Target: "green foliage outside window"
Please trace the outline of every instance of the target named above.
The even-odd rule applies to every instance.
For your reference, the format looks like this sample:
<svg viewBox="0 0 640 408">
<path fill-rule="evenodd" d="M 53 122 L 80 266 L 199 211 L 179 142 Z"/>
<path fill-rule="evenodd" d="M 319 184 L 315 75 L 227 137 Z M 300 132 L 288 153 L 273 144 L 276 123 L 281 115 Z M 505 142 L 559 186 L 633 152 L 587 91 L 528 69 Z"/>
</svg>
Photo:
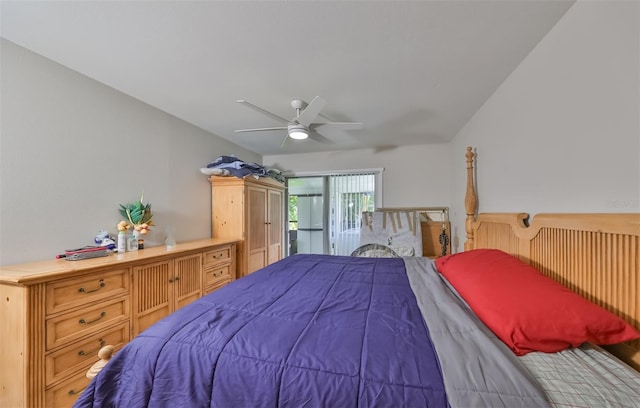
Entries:
<svg viewBox="0 0 640 408">
<path fill-rule="evenodd" d="M 289 198 L 288 208 L 289 222 L 289 230 L 297 230 L 298 218 L 298 196 L 290 195 Z"/>
</svg>

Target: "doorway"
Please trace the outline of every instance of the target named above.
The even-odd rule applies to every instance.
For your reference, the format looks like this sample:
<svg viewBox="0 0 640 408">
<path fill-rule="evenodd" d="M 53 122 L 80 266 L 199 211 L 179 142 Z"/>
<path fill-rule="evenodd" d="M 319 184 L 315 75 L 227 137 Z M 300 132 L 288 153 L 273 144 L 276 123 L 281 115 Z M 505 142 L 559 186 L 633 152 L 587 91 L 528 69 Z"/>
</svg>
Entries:
<svg viewBox="0 0 640 408">
<path fill-rule="evenodd" d="M 381 204 L 376 195 L 376 190 L 381 190 L 381 170 L 342 174 L 334 174 L 288 177 L 288 220 L 289 256 L 298 253 L 348 255 L 359 246 L 361 215 L 363 211 L 372 211 Z"/>
</svg>

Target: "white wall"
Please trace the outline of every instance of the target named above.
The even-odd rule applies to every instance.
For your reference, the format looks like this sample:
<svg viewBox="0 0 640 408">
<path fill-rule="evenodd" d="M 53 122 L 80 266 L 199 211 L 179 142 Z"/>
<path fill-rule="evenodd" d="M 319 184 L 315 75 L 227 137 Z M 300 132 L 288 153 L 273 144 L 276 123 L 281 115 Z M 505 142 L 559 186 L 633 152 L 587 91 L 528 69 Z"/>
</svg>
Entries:
<svg viewBox="0 0 640 408">
<path fill-rule="evenodd" d="M 365 150 L 297 155 L 259 156 L 3 40 L 1 44 L 0 207 L 0 265 L 50 258 L 65 248 L 87 244 L 99 229 L 113 229 L 118 219 L 117 204 L 135 200 L 142 189 L 156 212 L 156 241 L 167 225 L 175 225 L 178 241 L 207 237 L 210 232 L 210 185 L 197 169 L 222 154 L 235 154 L 242 159 L 297 172 L 384 167 L 383 206 L 451 206 L 455 246 L 461 248 L 464 237 L 465 146 L 476 147 L 480 211 L 547 212 L 638 212 L 640 208 L 640 38 L 638 2 L 580 1 L 576 3 L 449 144 L 400 147 L 381 151 Z"/>
<path fill-rule="evenodd" d="M 371 149 L 288 155 L 272 155 L 263 157 L 263 164 L 281 169 L 285 171 L 302 172 L 352 170 L 361 169 L 384 168 L 383 177 L 383 207 L 435 206 L 449 206 L 451 194 L 450 175 L 451 167 L 449 163 L 450 155 L 450 148 L 448 144 L 431 144 L 418 146 L 405 146 L 377 151 Z"/>
<path fill-rule="evenodd" d="M 632 1 L 578 1 L 500 87 L 459 133 L 451 144 L 451 169 L 454 188 L 452 198 L 456 228 L 463 236 L 455 241 L 460 249 L 464 239 L 464 187 L 466 183 L 464 161 L 465 146 L 470 145 L 477 149 L 477 180 L 480 212 L 526 212 L 533 214 L 544 212 L 638 212 L 640 208 L 640 31 L 639 27 L 640 3 Z"/>
<path fill-rule="evenodd" d="M 102 228 L 115 233 L 115 225 L 121 219 L 117 211 L 119 204 L 137 200 L 144 189 L 145 201 L 151 202 L 156 226 L 146 240 L 147 245 L 162 244 L 166 227 L 174 226 L 177 242 L 210 237 L 210 185 L 199 169 L 220 155 L 234 154 L 245 161 L 261 162 L 260 156 L 132 98 L 2 39 L 0 45 L 1 58 L 0 189 L 0 266 L 52 258 L 65 249 L 91 244 L 96 233 Z"/>
</svg>

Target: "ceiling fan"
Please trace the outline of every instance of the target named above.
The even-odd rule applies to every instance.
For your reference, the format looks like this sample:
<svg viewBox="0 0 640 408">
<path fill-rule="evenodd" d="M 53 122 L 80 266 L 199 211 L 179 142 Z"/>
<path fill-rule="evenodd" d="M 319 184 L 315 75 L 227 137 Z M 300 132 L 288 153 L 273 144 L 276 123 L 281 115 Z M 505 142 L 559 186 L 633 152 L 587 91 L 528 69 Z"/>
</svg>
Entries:
<svg viewBox="0 0 640 408">
<path fill-rule="evenodd" d="M 326 101 L 317 95 L 310 103 L 297 99 L 291 101 L 291 106 L 296 112 L 296 116 L 289 120 L 259 107 L 245 100 L 238 100 L 237 102 L 257 111 L 278 121 L 284 124 L 282 126 L 235 130 L 236 133 L 279 130 L 288 130 L 281 144 L 283 147 L 288 138 L 300 140 L 309 138 L 318 142 L 333 144 L 331 140 L 318 133 L 317 130 L 328 126 L 338 126 L 345 129 L 358 129 L 362 128 L 362 123 L 352 122 L 332 122 L 320 113 L 326 104 Z"/>
</svg>

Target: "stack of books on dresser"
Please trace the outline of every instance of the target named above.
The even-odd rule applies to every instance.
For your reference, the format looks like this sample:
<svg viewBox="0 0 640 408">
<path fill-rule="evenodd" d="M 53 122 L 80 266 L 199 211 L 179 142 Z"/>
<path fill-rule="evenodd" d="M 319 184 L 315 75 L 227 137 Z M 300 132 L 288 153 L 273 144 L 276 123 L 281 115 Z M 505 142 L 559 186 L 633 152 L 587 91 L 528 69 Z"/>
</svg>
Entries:
<svg viewBox="0 0 640 408">
<path fill-rule="evenodd" d="M 81 248 L 66 250 L 62 257 L 66 260 L 72 261 L 99 257 L 103 257 L 108 256 L 110 251 L 108 246 L 86 246 Z"/>
</svg>

